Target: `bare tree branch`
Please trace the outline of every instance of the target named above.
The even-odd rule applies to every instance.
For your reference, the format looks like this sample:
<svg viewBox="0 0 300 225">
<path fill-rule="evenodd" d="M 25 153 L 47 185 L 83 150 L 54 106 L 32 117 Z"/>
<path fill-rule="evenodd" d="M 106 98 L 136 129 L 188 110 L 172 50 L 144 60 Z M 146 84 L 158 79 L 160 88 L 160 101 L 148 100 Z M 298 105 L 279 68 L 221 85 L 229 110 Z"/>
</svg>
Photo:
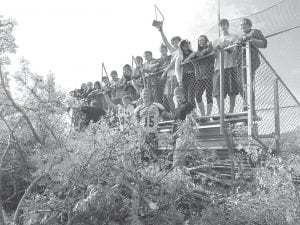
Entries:
<svg viewBox="0 0 300 225">
<path fill-rule="evenodd" d="M 1 62 L 0 64 L 0 75 L 1 85 L 5 92 L 8 99 L 10 100 L 12 104 L 15 108 L 18 111 L 22 114 L 30 128 L 36 140 L 41 144 L 42 144 L 42 142 L 33 126 L 29 118 L 23 108 L 16 103 L 12 97 L 9 90 L 6 88 L 5 83 L 2 72 L 1 67 Z"/>
</svg>

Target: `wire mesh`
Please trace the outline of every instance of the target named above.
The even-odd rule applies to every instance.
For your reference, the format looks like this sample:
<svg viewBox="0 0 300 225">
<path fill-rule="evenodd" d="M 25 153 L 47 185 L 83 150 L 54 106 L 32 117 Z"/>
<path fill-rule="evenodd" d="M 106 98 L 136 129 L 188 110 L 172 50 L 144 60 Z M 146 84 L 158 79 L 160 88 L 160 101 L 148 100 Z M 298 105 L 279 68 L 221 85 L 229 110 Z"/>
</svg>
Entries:
<svg viewBox="0 0 300 225">
<path fill-rule="evenodd" d="M 260 58 L 261 64 L 257 71 L 255 75 L 255 86 L 256 108 L 257 115 L 261 117 L 261 121 L 257 121 L 258 129 L 258 134 L 264 136 L 271 134 L 275 134 L 275 126 L 276 94 L 278 95 L 279 113 L 280 130 L 281 134 L 285 134 L 290 133 L 296 131 L 300 124 L 300 106 L 299 102 L 283 81 L 269 63 L 264 56 L 260 52 Z M 276 80 L 278 83 L 278 93 L 275 92 Z"/>
</svg>

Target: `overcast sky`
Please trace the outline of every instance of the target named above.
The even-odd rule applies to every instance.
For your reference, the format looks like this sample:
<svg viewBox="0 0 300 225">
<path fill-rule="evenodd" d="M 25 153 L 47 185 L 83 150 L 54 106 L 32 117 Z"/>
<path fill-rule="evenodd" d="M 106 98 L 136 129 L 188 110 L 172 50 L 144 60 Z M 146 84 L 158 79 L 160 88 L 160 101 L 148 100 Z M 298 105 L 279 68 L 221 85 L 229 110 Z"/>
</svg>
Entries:
<svg viewBox="0 0 300 225">
<path fill-rule="evenodd" d="M 158 1 L 152 0 L 110 0 L 106 1 L 78 0 L 53 0 L 49 1 L 35 0 L 18 1 L 10 0 L 1 4 L 0 14 L 6 18 L 10 17 L 16 19 L 18 23 L 15 33 L 16 41 L 19 47 L 15 59 L 23 56 L 31 62 L 33 71 L 44 75 L 50 70 L 56 75 L 57 81 L 63 88 L 69 90 L 80 86 L 81 82 L 95 81 L 100 79 L 101 69 L 101 62 L 104 62 L 109 72 L 114 69 L 118 71 L 120 77 L 122 66 L 127 63 L 131 64 L 131 56 L 142 55 L 145 50 L 150 50 L 154 53 L 154 57 L 159 57 L 158 49 L 161 43 L 159 32 L 151 25 L 154 18 L 154 4 L 158 5 L 165 17 L 165 33 L 169 38 L 175 35 L 190 39 L 193 43 L 199 35 L 204 33 L 217 22 L 217 0 L 162 0 Z M 279 2 L 281 0 L 221 0 L 221 17 L 225 17 L 230 19 L 251 14 Z M 16 67 L 15 62 L 10 69 Z"/>
</svg>

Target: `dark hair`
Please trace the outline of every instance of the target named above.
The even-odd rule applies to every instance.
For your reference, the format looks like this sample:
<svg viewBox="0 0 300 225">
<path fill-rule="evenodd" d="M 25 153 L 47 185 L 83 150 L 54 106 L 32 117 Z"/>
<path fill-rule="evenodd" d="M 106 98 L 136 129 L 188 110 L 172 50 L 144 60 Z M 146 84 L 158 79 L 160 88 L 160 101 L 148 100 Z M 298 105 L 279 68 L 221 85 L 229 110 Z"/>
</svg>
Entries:
<svg viewBox="0 0 300 225">
<path fill-rule="evenodd" d="M 95 81 L 97 82 L 94 82 L 94 88 L 97 84 L 100 89 L 101 87 L 101 83 L 99 81 Z"/>
<path fill-rule="evenodd" d="M 175 37 L 171 38 L 171 42 L 176 40 L 181 41 L 181 37 L 177 36 L 173 36 Z"/>
<path fill-rule="evenodd" d="M 219 24 L 220 27 L 222 24 L 227 24 L 229 27 L 229 21 L 227 19 L 223 18 L 224 19 L 220 19 Z"/>
<path fill-rule="evenodd" d="M 198 39 L 198 51 L 201 51 L 205 49 L 201 46 L 200 47 L 199 41 L 201 37 L 205 38 L 206 43 L 210 42 L 209 41 L 206 35 L 200 35 Z"/>
<path fill-rule="evenodd" d="M 160 45 L 160 50 L 164 48 L 164 49 L 168 50 L 167 46 L 163 44 Z"/>
<path fill-rule="evenodd" d="M 143 58 L 140 56 L 136 56 L 135 58 L 136 60 L 139 59 L 142 61 L 143 61 Z"/>
<path fill-rule="evenodd" d="M 185 42 L 188 46 L 190 52 L 191 51 L 190 46 L 191 43 L 189 43 L 191 42 L 185 39 L 181 41 L 179 45 L 179 47 L 182 51 L 182 47 Z"/>
<path fill-rule="evenodd" d="M 150 51 L 145 51 L 144 54 L 150 54 L 152 57 L 152 52 Z"/>
<path fill-rule="evenodd" d="M 110 75 L 116 74 L 117 76 L 117 72 L 118 71 L 114 70 L 112 71 L 111 71 Z"/>
<path fill-rule="evenodd" d="M 103 75 L 102 80 L 107 79 L 109 80 L 110 79 L 106 76 L 104 76 Z"/>
<path fill-rule="evenodd" d="M 123 69 L 127 68 L 131 70 L 131 66 L 129 64 L 125 64 L 123 67 Z"/>
<path fill-rule="evenodd" d="M 242 18 L 241 21 L 243 21 L 251 27 L 252 27 L 252 21 L 250 19 L 246 18 Z"/>
</svg>

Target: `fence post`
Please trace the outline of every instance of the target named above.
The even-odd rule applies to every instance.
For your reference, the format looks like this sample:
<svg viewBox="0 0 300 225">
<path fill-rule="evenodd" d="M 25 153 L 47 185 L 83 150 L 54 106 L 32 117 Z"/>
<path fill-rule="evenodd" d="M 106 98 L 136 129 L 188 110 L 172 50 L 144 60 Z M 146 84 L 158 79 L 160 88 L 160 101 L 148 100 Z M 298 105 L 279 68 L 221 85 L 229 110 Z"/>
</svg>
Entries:
<svg viewBox="0 0 300 225">
<path fill-rule="evenodd" d="M 246 47 L 246 68 L 247 82 L 247 95 L 248 121 L 248 136 L 252 136 L 253 134 L 253 115 L 254 109 L 253 98 L 254 100 L 253 93 L 253 81 L 252 76 L 253 78 L 252 72 L 252 68 L 251 49 L 251 43 L 249 42 L 247 42 Z"/>
<path fill-rule="evenodd" d="M 224 104 L 224 51 L 222 48 L 219 52 L 220 64 L 220 97 L 220 117 L 220 134 L 224 134 L 224 111 L 225 113 Z"/>
<path fill-rule="evenodd" d="M 274 81 L 274 110 L 275 128 L 275 139 L 276 151 L 278 152 L 280 148 L 280 117 L 279 98 L 278 83 L 278 79 L 277 77 Z"/>
</svg>

